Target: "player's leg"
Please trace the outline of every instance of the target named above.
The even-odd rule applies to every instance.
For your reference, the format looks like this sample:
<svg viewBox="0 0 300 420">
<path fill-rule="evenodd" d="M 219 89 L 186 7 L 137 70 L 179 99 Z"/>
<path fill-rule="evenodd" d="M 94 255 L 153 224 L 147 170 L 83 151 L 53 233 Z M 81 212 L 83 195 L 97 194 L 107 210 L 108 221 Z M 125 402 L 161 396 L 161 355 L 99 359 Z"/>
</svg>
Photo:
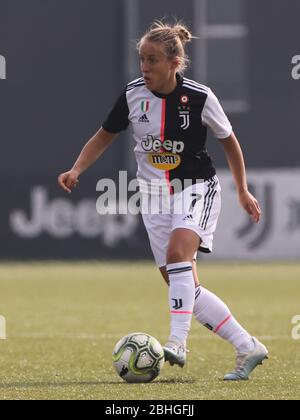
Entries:
<svg viewBox="0 0 300 420">
<path fill-rule="evenodd" d="M 170 214 L 158 214 L 154 215 L 150 214 L 143 214 L 143 219 L 149 238 L 151 248 L 157 265 L 160 269 L 167 284 L 169 284 L 169 280 L 170 276 L 167 272 L 167 253 L 172 229 L 172 219 Z M 192 300 L 192 304 L 189 307 L 188 314 L 182 314 L 182 316 L 187 315 L 191 320 L 195 296 L 195 286 L 192 272 L 191 272 L 189 284 L 191 284 L 191 288 L 192 290 L 190 294 L 189 300 Z M 180 345 L 175 349 L 180 351 L 180 359 L 175 362 L 182 366 L 184 365 L 186 356 L 185 345 L 181 347 L 181 342 Z M 188 259 L 188 263 L 190 265 L 196 251 L 190 253 L 191 255 Z M 177 305 L 173 301 L 173 305 L 180 307 L 182 298 L 180 296 Z M 176 277 L 175 272 L 171 277 Z M 168 361 L 173 364 L 171 360 Z M 195 247 L 197 247 L 196 243 Z"/>
<path fill-rule="evenodd" d="M 196 291 L 194 310 L 194 314 L 197 320 L 203 325 L 225 340 L 232 344 L 236 350 L 237 356 L 237 366 L 235 372 L 225 376 L 224 380 L 235 380 L 248 379 L 250 372 L 267 357 L 268 353 L 266 348 L 248 333 L 238 322 L 234 317 L 225 303 L 211 292 L 201 286 Z"/>
<path fill-rule="evenodd" d="M 195 294 L 194 313 L 197 320 L 225 340 L 229 342 L 235 347 L 237 354 L 237 368 L 232 374 L 226 375 L 224 379 L 230 380 L 241 379 L 247 379 L 249 374 L 263 359 L 267 357 L 267 351 L 265 347 L 255 339 L 237 322 L 224 302 L 211 292 L 200 286 L 195 262 L 193 269 L 196 288 Z M 177 216 L 173 221 L 173 225 L 180 227 L 186 225 L 186 229 L 193 229 L 199 236 L 201 242 L 200 251 L 208 253 L 212 251 L 213 235 L 216 228 L 221 206 L 220 189 L 217 177 L 209 181 L 204 184 L 204 198 L 203 202 L 199 201 L 193 208 L 192 213 L 194 224 L 191 222 L 191 218 Z"/>
<path fill-rule="evenodd" d="M 224 379 L 230 380 L 239 379 L 247 379 L 250 373 L 263 359 L 267 357 L 267 352 L 266 348 L 249 334 L 237 321 L 233 316 L 227 305 L 213 293 L 201 286 L 196 290 L 194 310 L 194 314 L 197 320 L 203 325 L 210 329 L 220 337 L 233 345 L 237 353 L 237 366 L 236 370 L 237 374 L 226 375 Z M 202 241 L 200 251 L 205 252 L 212 252 L 213 237 L 220 211 L 221 206 L 220 189 L 217 178 L 213 178 L 217 181 L 217 184 L 205 183 L 205 197 L 211 197 L 211 200 L 207 199 L 205 207 L 209 210 L 202 213 L 199 224 L 200 230 L 199 234 Z M 247 358 L 250 357 L 250 362 Z"/>
<path fill-rule="evenodd" d="M 169 280 L 166 268 L 166 266 L 161 266 L 163 267 L 159 267 L 159 269 L 163 278 L 167 285 L 168 287 L 169 285 Z"/>
<path fill-rule="evenodd" d="M 185 363 L 186 357 L 186 343 L 191 324 L 195 298 L 195 285 L 193 271 L 193 260 L 199 246 L 200 240 L 198 235 L 194 232 L 190 230 L 181 228 L 173 230 L 171 235 L 167 253 L 167 264 L 166 269 L 169 282 L 169 298 L 171 325 L 169 338 L 168 342 L 164 348 L 166 359 L 172 364 L 177 364 L 182 367 Z"/>
<path fill-rule="evenodd" d="M 235 347 L 237 354 L 237 363 L 235 371 L 225 375 L 224 380 L 244 380 L 248 379 L 251 372 L 268 357 L 268 352 L 264 345 L 251 335 L 237 322 L 224 302 L 211 292 L 199 285 L 196 263 L 194 260 L 193 267 L 194 279 L 196 287 L 195 292 L 195 297 L 194 314 L 198 322 L 215 333 L 221 338 L 229 342 Z M 169 283 L 166 267 L 161 267 L 160 271 L 167 284 Z"/>
<path fill-rule="evenodd" d="M 213 293 L 201 286 L 199 286 L 199 281 L 197 271 L 196 263 L 194 260 L 193 265 L 193 274 L 195 289 L 195 299 L 193 312 L 197 321 L 220 337 L 232 344 L 235 348 L 238 354 L 244 354 L 254 350 L 254 345 L 253 340 L 251 336 L 234 318 L 226 304 Z M 161 267 L 160 270 L 163 277 L 167 284 L 169 285 L 169 279 L 166 267 Z"/>
<path fill-rule="evenodd" d="M 195 259 L 194 259 L 192 268 L 193 272 L 194 281 L 195 285 L 195 289 L 196 289 L 200 286 L 199 282 L 197 270 L 197 264 Z M 163 267 L 159 267 L 159 269 L 164 280 L 169 287 L 169 279 L 166 266 L 161 266 Z"/>
<path fill-rule="evenodd" d="M 203 195 L 204 183 L 191 185 L 173 196 L 172 220 L 172 231 L 167 252 L 167 263 L 166 268 L 169 284 L 169 294 L 170 316 L 171 320 L 169 340 L 164 348 L 165 352 L 166 360 L 173 364 L 184 365 L 186 358 L 186 343 L 191 324 L 195 299 L 195 281 L 193 269 L 193 263 L 201 242 L 197 229 L 195 228 L 194 209 L 199 207 L 203 201 Z"/>
</svg>

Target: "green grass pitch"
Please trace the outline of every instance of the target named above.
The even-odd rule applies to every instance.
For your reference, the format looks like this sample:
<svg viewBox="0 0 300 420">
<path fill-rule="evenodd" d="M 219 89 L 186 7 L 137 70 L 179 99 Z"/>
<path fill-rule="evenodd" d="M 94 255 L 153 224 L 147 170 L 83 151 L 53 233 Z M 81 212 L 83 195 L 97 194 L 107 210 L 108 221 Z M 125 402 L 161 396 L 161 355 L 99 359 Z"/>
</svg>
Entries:
<svg viewBox="0 0 300 420">
<path fill-rule="evenodd" d="M 126 384 L 116 374 L 112 366 L 112 351 L 116 342 L 125 334 L 138 331 L 146 332 L 154 336 L 163 344 L 166 340 L 169 328 L 167 288 L 161 279 L 157 269 L 150 263 L 72 263 L 0 264 L 0 315 L 5 316 L 7 324 L 7 340 L 0 340 L 0 399 L 125 399 L 132 400 L 145 399 L 174 400 L 197 399 L 300 399 L 300 340 L 292 339 L 292 317 L 300 314 L 300 264 L 211 264 L 199 262 L 199 273 L 202 284 L 220 296 L 229 306 L 233 313 L 244 326 L 266 344 L 270 352 L 270 359 L 254 371 L 250 381 L 239 383 L 225 383 L 220 378 L 234 366 L 234 352 L 230 346 L 194 321 L 192 327 L 189 343 L 190 351 L 187 366 L 183 369 L 166 365 L 157 380 L 150 384 Z"/>
</svg>

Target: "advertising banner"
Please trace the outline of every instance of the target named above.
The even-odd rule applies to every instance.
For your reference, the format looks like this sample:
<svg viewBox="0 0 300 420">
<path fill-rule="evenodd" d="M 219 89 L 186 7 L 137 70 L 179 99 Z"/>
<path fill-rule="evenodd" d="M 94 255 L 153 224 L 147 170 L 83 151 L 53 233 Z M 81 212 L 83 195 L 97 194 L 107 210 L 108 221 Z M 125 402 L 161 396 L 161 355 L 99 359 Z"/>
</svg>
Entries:
<svg viewBox="0 0 300 420">
<path fill-rule="evenodd" d="M 88 192 L 81 187 L 71 195 L 67 195 L 60 191 L 54 180 L 36 176 L 32 179 L 26 177 L 26 182 L 18 183 L 12 178 L 2 176 L 7 180 L 2 187 L 0 214 L 0 234 L 1 240 L 0 259 L 131 259 L 152 258 L 147 235 L 140 215 L 128 214 L 115 214 L 101 215 L 97 213 L 96 205 L 101 193 L 96 191 L 96 185 L 91 178 L 90 185 L 94 185 Z M 253 260 L 300 259 L 300 191 L 298 187 L 300 180 L 300 170 L 277 170 L 248 171 L 249 188 L 261 204 L 262 216 L 259 224 L 255 224 L 239 204 L 232 176 L 229 171 L 218 171 L 222 189 L 222 210 L 215 235 L 213 254 L 205 256 L 205 260 Z M 89 184 L 88 177 L 83 184 Z"/>
</svg>

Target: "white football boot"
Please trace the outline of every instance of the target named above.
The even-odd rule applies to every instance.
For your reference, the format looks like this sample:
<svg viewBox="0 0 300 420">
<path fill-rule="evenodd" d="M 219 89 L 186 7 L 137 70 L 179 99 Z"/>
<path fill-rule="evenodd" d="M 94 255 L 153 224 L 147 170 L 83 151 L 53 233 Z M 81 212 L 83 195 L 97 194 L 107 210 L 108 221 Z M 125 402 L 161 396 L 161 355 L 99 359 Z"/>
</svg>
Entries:
<svg viewBox="0 0 300 420">
<path fill-rule="evenodd" d="M 165 361 L 169 362 L 171 366 L 176 365 L 181 366 L 179 367 L 183 368 L 186 362 L 187 357 L 187 353 L 186 346 L 185 344 L 178 341 L 172 340 L 167 343 L 163 348 L 165 357 Z"/>
<path fill-rule="evenodd" d="M 268 351 L 266 347 L 255 338 L 252 338 L 254 345 L 254 350 L 250 352 L 245 354 L 237 355 L 237 363 L 235 371 L 232 372 L 225 375 L 224 378 L 225 381 L 233 381 L 248 380 L 250 374 L 258 365 L 262 365 L 262 362 L 266 359 L 268 359 Z"/>
</svg>

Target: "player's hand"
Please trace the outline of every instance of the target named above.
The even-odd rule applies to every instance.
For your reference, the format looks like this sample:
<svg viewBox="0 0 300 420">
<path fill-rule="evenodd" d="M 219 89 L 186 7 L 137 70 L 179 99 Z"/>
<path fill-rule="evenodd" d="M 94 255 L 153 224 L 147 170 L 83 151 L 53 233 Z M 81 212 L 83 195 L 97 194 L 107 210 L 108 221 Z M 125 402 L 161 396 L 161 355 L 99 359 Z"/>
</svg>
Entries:
<svg viewBox="0 0 300 420">
<path fill-rule="evenodd" d="M 256 223 L 258 223 L 260 219 L 261 215 L 261 210 L 258 202 L 254 196 L 248 191 L 245 191 L 239 194 L 239 196 L 240 202 L 242 206 L 253 219 Z"/>
<path fill-rule="evenodd" d="M 79 177 L 79 173 L 78 172 L 74 170 L 70 170 L 70 171 L 60 174 L 58 178 L 58 183 L 61 188 L 68 193 L 71 193 L 74 188 L 76 188 L 76 187 L 79 182 L 78 177 Z"/>
</svg>

